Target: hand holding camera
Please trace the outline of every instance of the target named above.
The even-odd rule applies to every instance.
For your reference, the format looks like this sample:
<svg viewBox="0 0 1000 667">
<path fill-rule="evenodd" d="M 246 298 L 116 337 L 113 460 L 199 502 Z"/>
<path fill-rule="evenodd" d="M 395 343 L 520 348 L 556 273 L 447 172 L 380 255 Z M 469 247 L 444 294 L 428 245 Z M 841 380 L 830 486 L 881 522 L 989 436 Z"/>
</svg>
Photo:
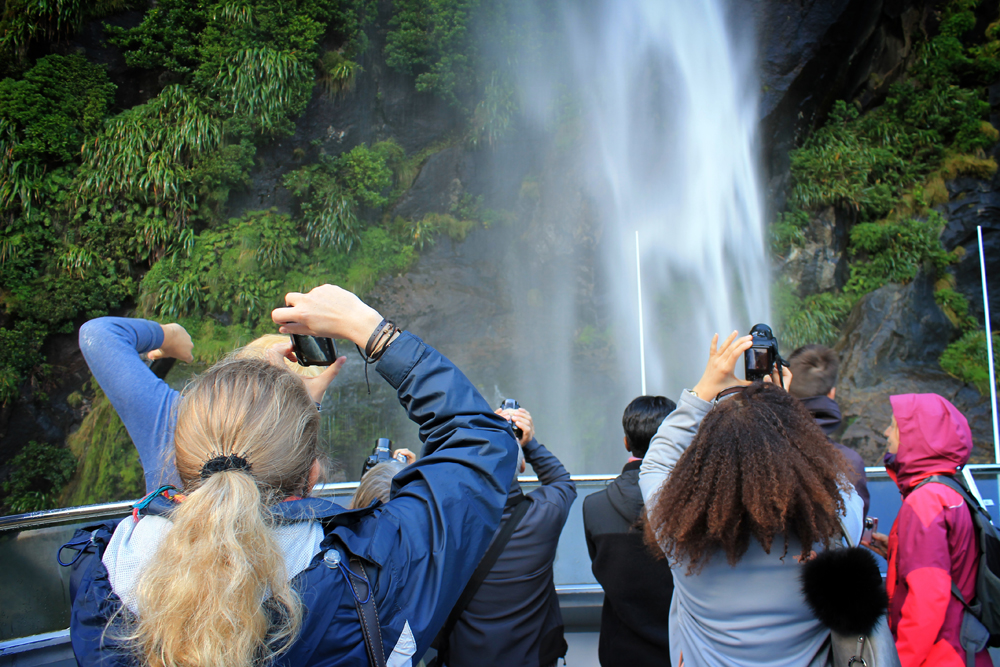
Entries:
<svg viewBox="0 0 1000 667">
<path fill-rule="evenodd" d="M 302 334 L 330 338 L 344 338 L 364 348 L 372 334 L 382 321 L 381 315 L 350 292 L 334 285 L 322 285 L 305 294 L 294 292 L 288 293 L 285 298 L 287 307 L 274 309 L 272 319 L 280 325 L 279 332 L 289 334 Z"/>
<path fill-rule="evenodd" d="M 510 424 L 516 438 L 522 447 L 528 443 L 534 436 L 534 430 L 532 417 L 528 411 L 520 407 L 519 403 L 514 399 L 505 399 L 500 407 L 494 412 L 507 419 Z"/>
<path fill-rule="evenodd" d="M 702 377 L 692 390 L 701 399 L 711 401 L 722 391 L 727 388 L 738 385 L 747 385 L 751 382 L 738 379 L 735 374 L 736 363 L 753 344 L 752 336 L 745 336 L 739 337 L 737 331 L 733 331 L 720 346 L 718 333 L 714 335 L 710 344 L 709 359 Z"/>
<path fill-rule="evenodd" d="M 409 465 L 415 462 L 417 458 L 413 452 L 406 448 L 402 448 L 392 451 L 392 443 L 390 439 L 386 438 L 378 438 L 371 454 L 366 459 L 363 465 L 361 476 L 363 476 L 373 468 L 379 464 L 394 460 L 404 465 Z"/>
</svg>

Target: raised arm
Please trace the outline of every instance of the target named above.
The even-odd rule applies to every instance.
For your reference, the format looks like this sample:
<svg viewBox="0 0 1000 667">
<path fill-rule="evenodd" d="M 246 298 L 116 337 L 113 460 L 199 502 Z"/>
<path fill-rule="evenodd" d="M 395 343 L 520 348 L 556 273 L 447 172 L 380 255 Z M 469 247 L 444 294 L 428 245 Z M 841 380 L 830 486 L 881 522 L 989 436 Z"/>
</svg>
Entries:
<svg viewBox="0 0 1000 667">
<path fill-rule="evenodd" d="M 568 516 L 569 510 L 577 495 L 575 483 L 571 480 L 571 476 L 559 459 L 535 438 L 535 430 L 530 412 L 523 408 L 512 410 L 497 409 L 496 413 L 513 422 L 523 432 L 520 441 L 525 461 L 530 466 L 542 486 L 530 492 L 529 496 L 535 501 L 543 501 L 551 503 L 559 509 L 563 524 Z"/>
<path fill-rule="evenodd" d="M 711 403 L 723 389 L 750 383 L 736 378 L 734 371 L 737 362 L 752 344 L 751 336 L 738 337 L 738 332 L 733 331 L 720 347 L 718 333 L 712 339 L 709 352 L 709 359 L 702 377 L 692 391 L 685 390 L 677 403 L 677 408 L 665 418 L 651 442 L 640 469 L 639 484 L 646 507 L 652 506 L 652 498 L 670 474 L 680 457 L 693 440 L 701 421 L 711 408 Z"/>
<path fill-rule="evenodd" d="M 404 333 L 392 342 L 376 368 L 395 389 L 410 419 L 419 425 L 420 438 L 425 444 L 423 457 L 394 478 L 392 500 L 359 525 L 336 529 L 336 533 L 349 549 L 381 566 L 381 571 L 392 577 L 395 596 L 392 602 L 402 610 L 417 644 L 416 656 L 424 652 L 449 613 L 489 543 L 497 526 L 515 468 L 517 446 L 505 420 L 492 412 L 487 402 L 454 364 L 412 334 Z M 305 294 L 288 295 L 289 308 L 275 310 L 274 320 L 282 324 L 282 332 L 346 337 L 364 348 L 382 317 L 347 291 L 327 285 Z"/>
<path fill-rule="evenodd" d="M 120 417 L 137 449 L 143 468 L 148 493 L 162 484 L 180 485 L 172 459 L 174 408 L 178 393 L 153 373 L 139 355 L 143 353 L 156 351 L 158 357 L 173 356 L 190 359 L 190 338 L 180 325 L 163 325 L 147 320 L 111 317 L 103 317 L 86 322 L 80 329 L 79 344 L 90 369 Z"/>
<path fill-rule="evenodd" d="M 694 439 L 701 421 L 712 408 L 712 404 L 685 390 L 677 402 L 677 408 L 666 416 L 651 441 L 647 452 L 640 467 L 639 484 L 646 507 L 652 507 L 652 498 L 669 476 L 681 456 Z"/>
</svg>

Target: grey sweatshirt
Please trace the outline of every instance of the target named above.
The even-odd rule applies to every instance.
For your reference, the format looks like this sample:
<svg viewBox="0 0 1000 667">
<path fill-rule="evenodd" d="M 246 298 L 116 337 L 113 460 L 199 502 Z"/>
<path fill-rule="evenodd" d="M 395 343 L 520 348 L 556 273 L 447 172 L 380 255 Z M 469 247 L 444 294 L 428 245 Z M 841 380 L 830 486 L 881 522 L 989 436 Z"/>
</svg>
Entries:
<svg viewBox="0 0 1000 667">
<path fill-rule="evenodd" d="M 799 565 L 794 556 L 802 550 L 796 536 L 788 537 L 788 555 L 782 558 L 785 535 L 778 534 L 769 555 L 755 540 L 735 567 L 730 566 L 722 554 L 715 555 L 697 575 L 686 575 L 687 563 L 671 564 L 675 587 L 670 610 L 670 655 L 674 665 L 679 664 L 682 654 L 685 667 L 727 667 L 734 664 L 749 667 L 800 667 L 825 665 L 829 654 L 829 630 L 816 619 L 806 605 L 800 589 Z M 695 436 L 701 421 L 713 405 L 684 390 L 676 409 L 665 418 L 653 439 L 641 466 L 639 482 L 646 506 L 652 507 L 655 495 Z M 862 500 L 851 487 L 850 495 L 844 497 L 846 513 L 841 521 L 853 545 L 858 543 L 862 529 Z"/>
</svg>

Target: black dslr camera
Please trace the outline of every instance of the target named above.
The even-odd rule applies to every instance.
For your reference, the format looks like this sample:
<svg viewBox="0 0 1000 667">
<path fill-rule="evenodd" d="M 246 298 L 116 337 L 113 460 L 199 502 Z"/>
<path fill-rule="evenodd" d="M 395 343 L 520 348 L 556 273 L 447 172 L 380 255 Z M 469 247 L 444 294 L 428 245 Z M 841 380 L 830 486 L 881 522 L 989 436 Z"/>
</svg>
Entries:
<svg viewBox="0 0 1000 667">
<path fill-rule="evenodd" d="M 769 375 L 777 368 L 781 385 L 784 389 L 783 380 L 779 368 L 788 364 L 780 357 L 777 341 L 768 325 L 764 324 L 758 324 L 753 326 L 749 333 L 753 339 L 752 347 L 744 352 L 745 370 L 745 379 L 752 382 L 761 380 Z"/>
<path fill-rule="evenodd" d="M 521 407 L 516 399 L 504 399 L 501 405 L 501 410 L 516 410 Z M 523 437 L 523 430 L 519 427 L 510 419 L 508 419 L 509 424 L 510 424 L 515 436 L 518 441 Z"/>
<path fill-rule="evenodd" d="M 379 464 L 392 460 L 392 456 L 391 452 L 392 444 L 391 440 L 387 438 L 378 438 L 371 455 L 369 455 L 365 461 L 362 472 L 362 477 L 370 470 Z"/>
</svg>

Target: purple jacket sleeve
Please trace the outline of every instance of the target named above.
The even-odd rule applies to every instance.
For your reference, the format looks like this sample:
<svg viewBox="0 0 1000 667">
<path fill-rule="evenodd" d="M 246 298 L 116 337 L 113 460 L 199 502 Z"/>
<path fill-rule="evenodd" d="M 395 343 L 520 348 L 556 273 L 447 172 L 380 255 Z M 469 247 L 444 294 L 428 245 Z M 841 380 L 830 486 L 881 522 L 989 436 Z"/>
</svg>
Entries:
<svg viewBox="0 0 1000 667">
<path fill-rule="evenodd" d="M 146 320 L 111 317 L 104 317 L 89 321 L 81 327 L 79 335 L 80 348 L 91 371 L 122 420 L 138 452 L 144 471 L 147 493 L 164 484 L 180 485 L 173 457 L 174 409 L 179 393 L 154 375 L 139 355 L 160 347 L 164 339 L 160 324 Z"/>
</svg>

